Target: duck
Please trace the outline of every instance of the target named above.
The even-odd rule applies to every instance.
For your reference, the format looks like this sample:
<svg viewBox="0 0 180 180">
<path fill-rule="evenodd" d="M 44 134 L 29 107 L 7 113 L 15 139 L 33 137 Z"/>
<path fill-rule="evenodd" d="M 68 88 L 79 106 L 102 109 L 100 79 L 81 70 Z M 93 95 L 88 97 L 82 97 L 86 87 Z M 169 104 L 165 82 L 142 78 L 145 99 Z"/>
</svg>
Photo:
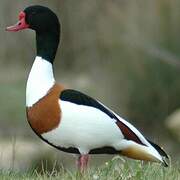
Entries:
<svg viewBox="0 0 180 180">
<path fill-rule="evenodd" d="M 77 155 L 77 166 L 80 171 L 84 171 L 88 167 L 89 156 L 95 154 L 108 154 L 125 156 L 132 159 L 162 163 L 161 164 L 168 167 L 168 156 L 166 153 L 160 146 L 149 140 L 133 125 L 107 107 L 99 101 L 77 90 L 67 88 L 62 84 L 56 82 L 54 76 L 53 65 L 57 50 L 60 41 L 61 27 L 60 21 L 55 13 L 47 7 L 36 5 L 27 7 L 19 13 L 19 20 L 16 24 L 6 28 L 7 31 L 16 32 L 25 29 L 30 29 L 35 31 L 36 35 L 36 56 L 29 74 L 26 87 L 26 108 L 27 120 L 30 126 L 37 136 L 38 136 L 45 142 L 61 151 Z"/>
</svg>

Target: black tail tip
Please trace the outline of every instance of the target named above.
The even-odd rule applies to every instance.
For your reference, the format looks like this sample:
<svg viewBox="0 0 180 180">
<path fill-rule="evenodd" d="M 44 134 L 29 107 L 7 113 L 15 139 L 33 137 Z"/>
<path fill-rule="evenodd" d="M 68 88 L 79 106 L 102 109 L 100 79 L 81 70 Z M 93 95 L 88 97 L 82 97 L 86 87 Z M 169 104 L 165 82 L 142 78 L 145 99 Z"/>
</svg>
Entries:
<svg viewBox="0 0 180 180">
<path fill-rule="evenodd" d="M 168 167 L 169 165 L 169 158 L 167 158 L 163 157 L 163 161 L 162 164 L 164 167 Z"/>
<path fill-rule="evenodd" d="M 149 140 L 148 141 L 159 153 L 162 157 L 163 158 L 163 162 L 162 163 L 164 167 L 168 167 L 169 163 L 170 159 L 169 161 L 169 156 L 167 154 L 161 147 L 154 143 Z"/>
</svg>

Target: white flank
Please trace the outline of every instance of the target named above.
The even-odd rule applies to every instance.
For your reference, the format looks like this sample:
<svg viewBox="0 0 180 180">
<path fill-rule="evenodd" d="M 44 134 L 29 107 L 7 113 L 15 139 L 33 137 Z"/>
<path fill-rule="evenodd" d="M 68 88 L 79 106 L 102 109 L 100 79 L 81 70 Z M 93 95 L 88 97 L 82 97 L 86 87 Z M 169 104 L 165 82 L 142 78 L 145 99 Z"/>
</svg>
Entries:
<svg viewBox="0 0 180 180">
<path fill-rule="evenodd" d="M 110 146 L 116 149 L 120 149 L 119 144 L 123 138 L 121 131 L 115 123 L 115 121 L 103 112 L 95 108 L 89 106 L 79 105 L 70 102 L 59 100 L 62 113 L 62 117 L 59 126 L 55 129 L 47 133 L 42 134 L 43 138 L 47 139 L 50 142 L 57 146 L 68 148 L 69 147 L 75 147 L 79 149 L 80 153 L 84 154 L 88 153 L 91 149 L 98 148 L 106 146 Z"/>
<path fill-rule="evenodd" d="M 34 104 L 40 99 L 44 96 L 46 95 L 49 90 L 54 84 L 55 82 L 53 72 L 52 64 L 49 62 L 37 56 L 34 62 L 29 75 L 28 78 L 26 89 L 26 105 L 27 107 L 31 107 Z"/>
</svg>

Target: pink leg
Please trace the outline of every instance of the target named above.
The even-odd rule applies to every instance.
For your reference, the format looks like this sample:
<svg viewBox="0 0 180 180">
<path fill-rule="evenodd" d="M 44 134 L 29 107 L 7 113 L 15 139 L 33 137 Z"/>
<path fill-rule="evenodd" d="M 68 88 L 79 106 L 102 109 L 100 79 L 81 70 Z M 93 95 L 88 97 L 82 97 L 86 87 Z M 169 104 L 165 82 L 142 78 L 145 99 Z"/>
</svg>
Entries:
<svg viewBox="0 0 180 180">
<path fill-rule="evenodd" d="M 78 158 L 77 163 L 78 169 L 79 169 L 81 173 L 87 168 L 88 161 L 89 159 L 89 155 L 87 154 L 85 155 L 80 155 Z"/>
</svg>

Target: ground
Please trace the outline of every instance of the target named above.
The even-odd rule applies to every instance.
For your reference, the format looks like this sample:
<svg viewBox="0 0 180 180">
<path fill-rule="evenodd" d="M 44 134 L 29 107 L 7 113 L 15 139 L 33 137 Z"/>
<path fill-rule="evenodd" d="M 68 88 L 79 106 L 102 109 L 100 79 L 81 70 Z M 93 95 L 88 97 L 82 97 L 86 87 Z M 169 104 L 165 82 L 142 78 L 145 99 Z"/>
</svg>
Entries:
<svg viewBox="0 0 180 180">
<path fill-rule="evenodd" d="M 129 179 L 138 180 L 179 180 L 180 178 L 179 173 L 180 175 L 180 168 L 179 164 L 170 165 L 167 169 L 159 164 L 151 163 L 144 163 L 140 161 L 131 161 L 125 160 L 120 157 L 116 157 L 111 160 L 112 161 L 107 162 L 103 165 L 101 167 L 93 168 L 88 168 L 88 170 L 82 174 L 74 170 L 75 171 L 70 171 L 61 167 L 57 171 L 57 167 L 53 166 L 51 171 L 46 171 L 46 167 L 42 167 L 41 173 L 35 169 L 22 173 L 21 172 L 3 171 L 0 172 L 0 179 L 7 180 L 5 179 L 22 180 L 30 180 L 28 179 L 36 180 L 40 180 L 49 179 L 54 180 L 59 179 L 66 180 L 77 180 L 81 179 L 90 180 L 131 180 Z"/>
</svg>

